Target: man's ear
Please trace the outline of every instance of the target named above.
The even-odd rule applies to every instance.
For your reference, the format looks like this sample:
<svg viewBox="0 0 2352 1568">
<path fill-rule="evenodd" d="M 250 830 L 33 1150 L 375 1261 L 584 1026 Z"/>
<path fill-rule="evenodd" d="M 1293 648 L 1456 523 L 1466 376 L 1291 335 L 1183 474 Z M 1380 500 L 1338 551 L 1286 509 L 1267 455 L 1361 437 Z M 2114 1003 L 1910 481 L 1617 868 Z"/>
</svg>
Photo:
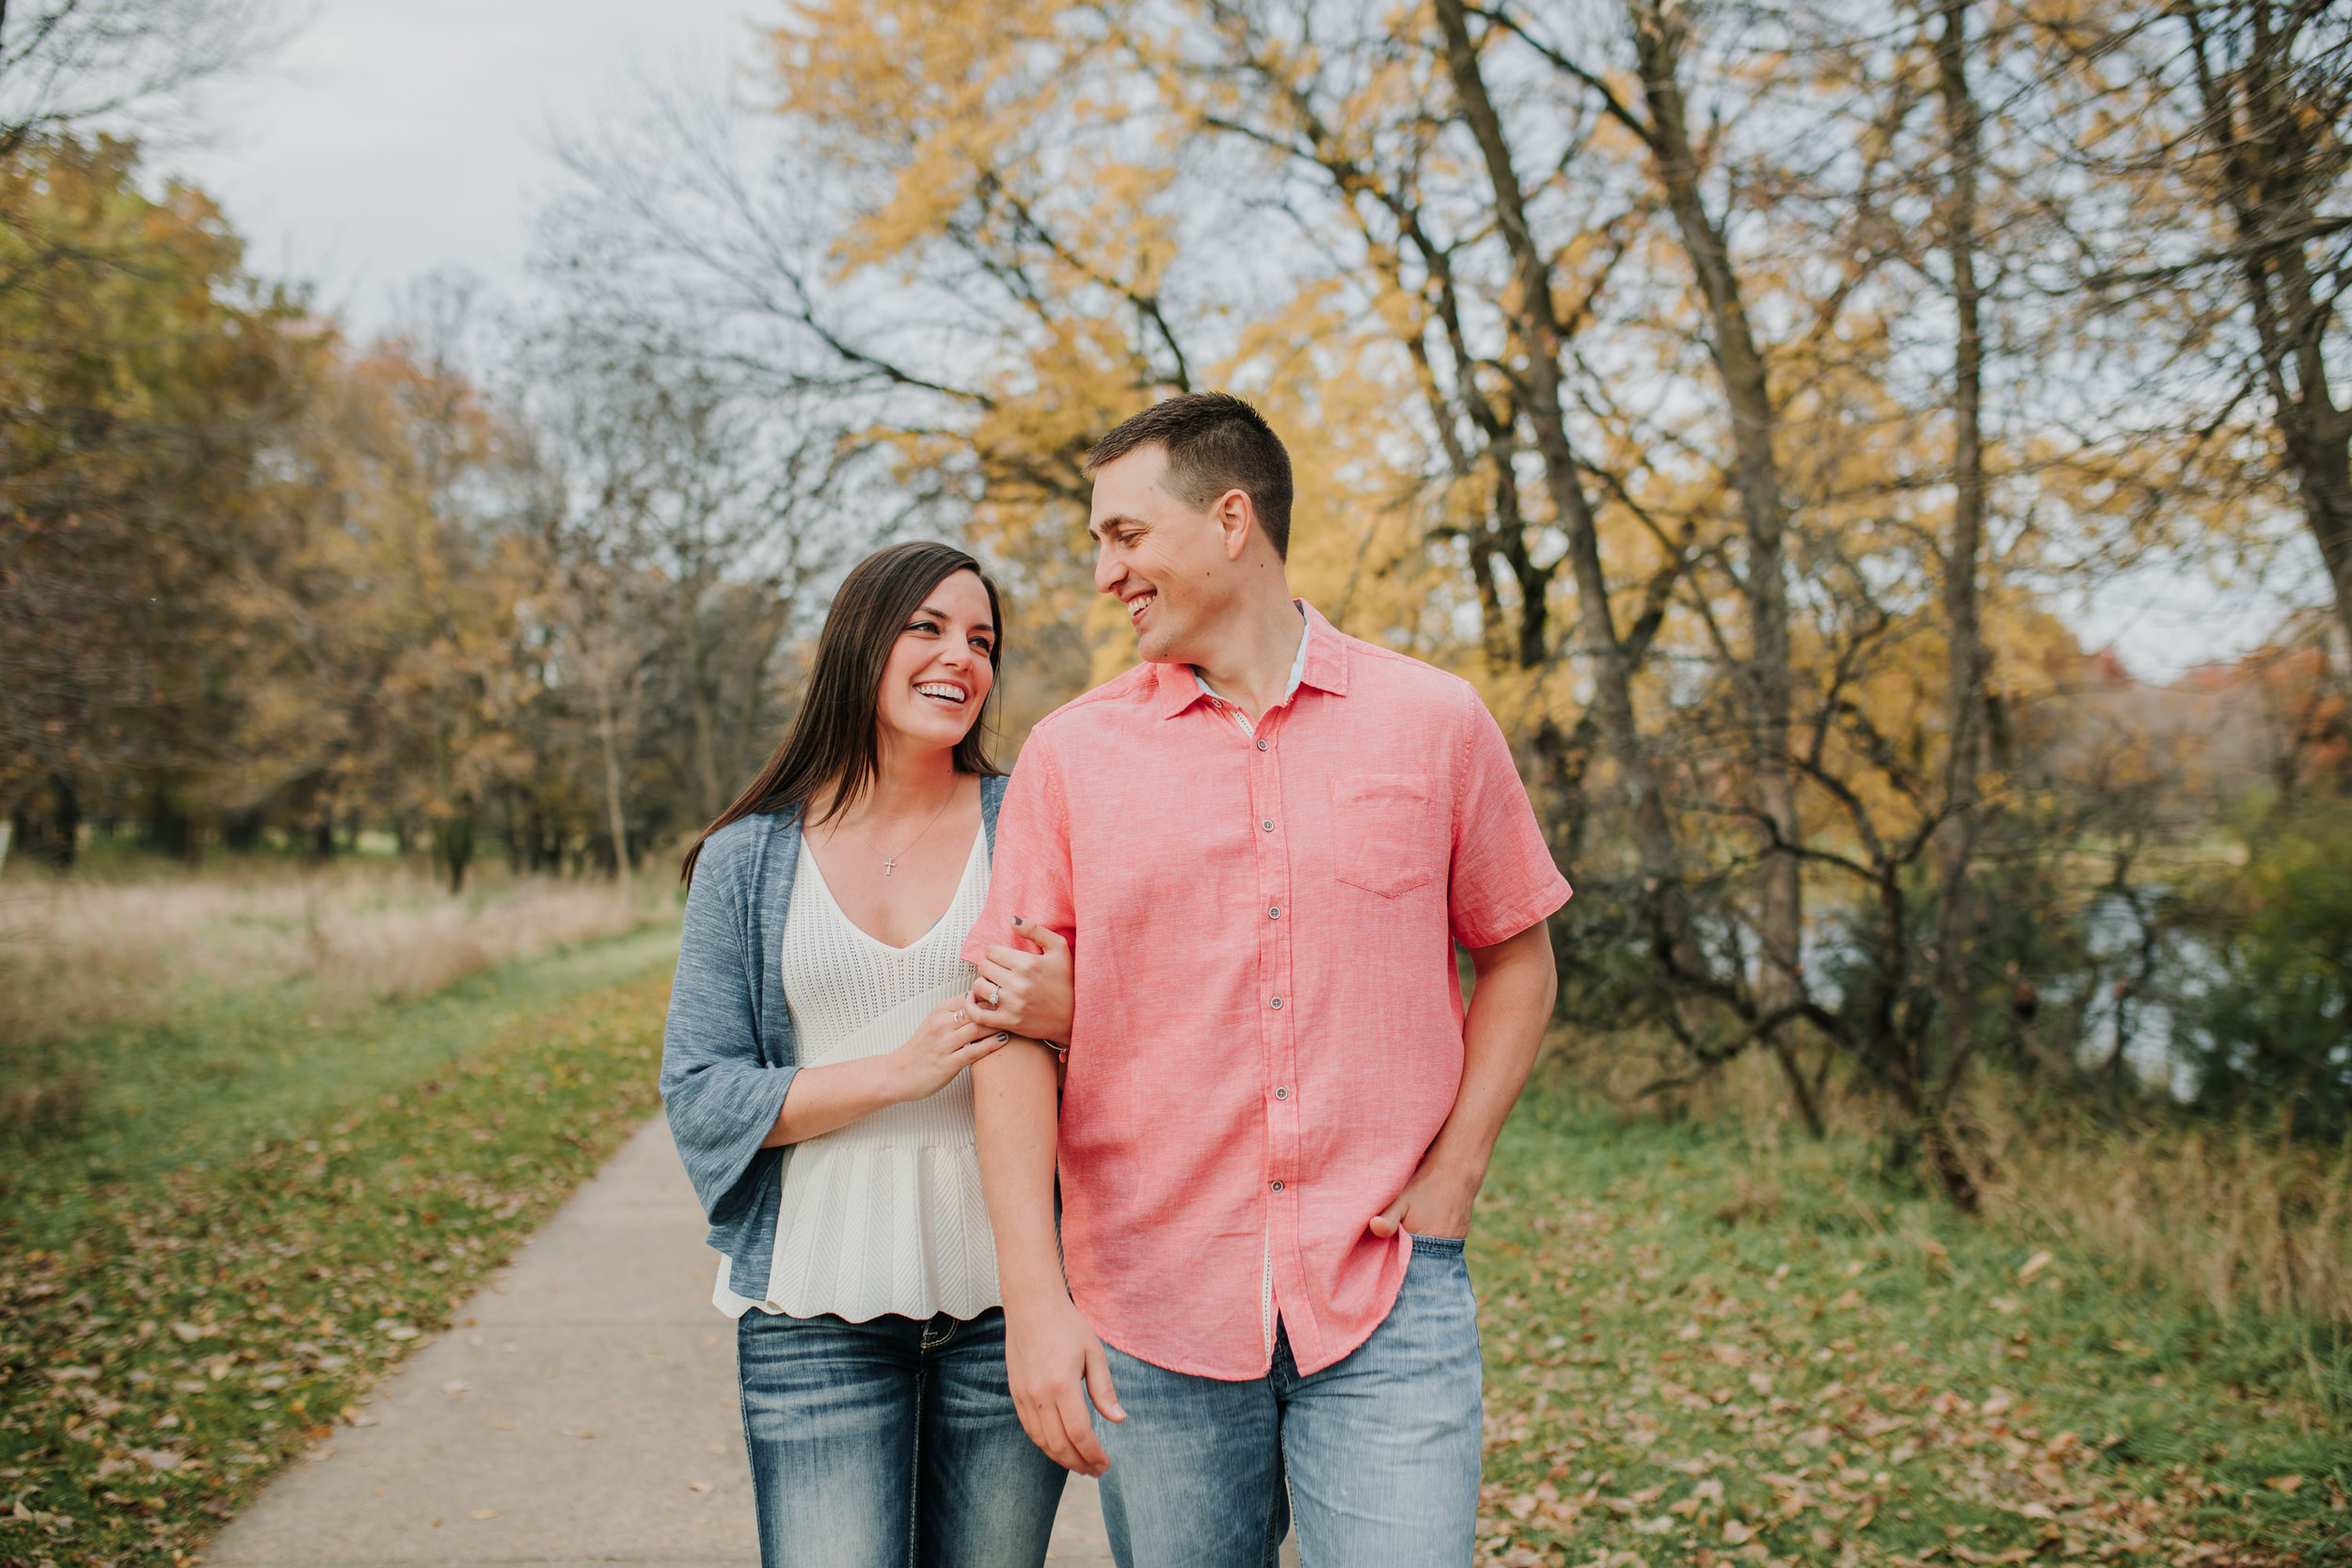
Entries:
<svg viewBox="0 0 2352 1568">
<path fill-rule="evenodd" d="M 1238 561 L 1256 527 L 1253 501 L 1247 491 L 1236 487 L 1226 491 L 1211 504 L 1210 515 L 1219 531 L 1224 550 L 1230 561 Z"/>
</svg>

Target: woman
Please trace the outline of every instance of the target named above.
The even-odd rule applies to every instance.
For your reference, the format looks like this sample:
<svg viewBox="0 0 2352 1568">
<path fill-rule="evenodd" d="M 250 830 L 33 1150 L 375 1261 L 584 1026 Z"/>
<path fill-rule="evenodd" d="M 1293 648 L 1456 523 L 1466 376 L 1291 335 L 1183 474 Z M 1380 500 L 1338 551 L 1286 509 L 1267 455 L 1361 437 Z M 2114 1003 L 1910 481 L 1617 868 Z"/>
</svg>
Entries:
<svg viewBox="0 0 2352 1568">
<path fill-rule="evenodd" d="M 1018 1041 L 967 1018 L 973 973 L 959 952 L 985 900 L 993 823 L 1006 781 L 989 763 L 977 727 L 1001 659 L 998 594 L 972 557 L 942 544 L 904 544 L 869 556 L 845 580 L 827 619 L 803 703 L 781 746 L 685 859 L 689 894 L 660 1078 L 670 1126 L 723 1254 L 713 1302 L 737 1321 L 742 1408 L 766 1568 L 1041 1563 L 1065 1473 L 1025 1437 L 1008 1389 L 995 1260 L 975 1156 L 970 1064 Z M 1046 969 L 1029 1016 L 1067 1016 L 1067 963 Z"/>
</svg>

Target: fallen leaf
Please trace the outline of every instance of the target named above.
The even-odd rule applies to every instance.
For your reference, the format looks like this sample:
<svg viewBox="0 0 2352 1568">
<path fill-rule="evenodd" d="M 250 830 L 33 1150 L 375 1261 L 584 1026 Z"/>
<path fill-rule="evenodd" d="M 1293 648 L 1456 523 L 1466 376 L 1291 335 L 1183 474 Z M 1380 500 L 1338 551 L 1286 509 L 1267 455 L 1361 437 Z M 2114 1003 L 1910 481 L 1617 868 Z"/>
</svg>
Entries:
<svg viewBox="0 0 2352 1568">
<path fill-rule="evenodd" d="M 472 1512 L 471 1517 L 477 1521 L 492 1519 L 499 1516 L 500 1511 L 496 1509 L 485 1509 Z"/>
<path fill-rule="evenodd" d="M 2304 1484 L 2304 1478 L 2299 1475 L 2283 1475 L 2269 1478 L 2264 1482 L 2266 1486 L 2291 1496 Z"/>
<path fill-rule="evenodd" d="M 2037 1251 L 2023 1266 L 2016 1275 L 2019 1284 L 2023 1285 L 2030 1282 L 2054 1260 L 2054 1256 L 2049 1250 Z"/>
</svg>

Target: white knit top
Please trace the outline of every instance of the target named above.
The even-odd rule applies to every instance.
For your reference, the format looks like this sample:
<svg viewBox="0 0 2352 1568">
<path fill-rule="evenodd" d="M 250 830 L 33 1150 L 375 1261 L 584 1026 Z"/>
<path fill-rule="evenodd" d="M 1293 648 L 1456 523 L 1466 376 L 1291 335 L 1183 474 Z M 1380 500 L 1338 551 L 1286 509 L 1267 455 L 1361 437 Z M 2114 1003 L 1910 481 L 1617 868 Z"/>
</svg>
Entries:
<svg viewBox="0 0 2352 1568">
<path fill-rule="evenodd" d="M 750 1308 L 799 1317 L 833 1314 L 859 1323 L 882 1315 L 971 1319 L 1002 1301 L 977 1157 L 969 1070 L 926 1100 L 894 1105 L 791 1148 L 785 1168 L 771 1275 L 762 1300 L 736 1294 L 723 1260 L 713 1302 L 732 1318 Z M 816 1066 L 888 1053 L 905 1042 L 929 1011 L 969 991 L 975 974 L 959 954 L 986 900 L 990 876 L 986 833 L 978 832 L 954 899 L 934 927 L 908 948 L 893 948 L 856 927 L 838 907 L 804 839 L 801 847 L 781 955 L 781 975 L 800 1065 Z"/>
</svg>

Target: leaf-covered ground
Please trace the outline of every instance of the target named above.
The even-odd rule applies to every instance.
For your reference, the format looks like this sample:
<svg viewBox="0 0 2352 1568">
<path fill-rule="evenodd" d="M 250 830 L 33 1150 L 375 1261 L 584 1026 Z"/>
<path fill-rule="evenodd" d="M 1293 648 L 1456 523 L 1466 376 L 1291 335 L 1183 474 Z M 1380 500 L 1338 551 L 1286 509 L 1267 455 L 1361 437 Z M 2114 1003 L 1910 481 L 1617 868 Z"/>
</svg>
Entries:
<svg viewBox="0 0 2352 1568">
<path fill-rule="evenodd" d="M 1621 1120 L 1568 1096 L 1535 1093 L 1505 1132 L 1473 1243 L 1490 1377 L 1482 1562 L 1644 1568 L 1783 1563 L 2352 1563 L 2346 1347 L 2307 1325 L 2228 1323 L 2020 1225 L 1964 1222 L 1927 1196 L 1895 1195 L 1857 1178 L 1864 1151 L 1837 1146 L 1757 1149 L 1731 1132 Z M 0 1177 L 0 1565 L 8 1568 L 181 1563 L 282 1464 L 358 1414 L 352 1402 L 446 1317 L 653 1109 L 666 939 L 656 935 L 501 971 L 288 1047 L 286 1021 L 248 1016 L 132 1043 L 94 1125 Z"/>
<path fill-rule="evenodd" d="M 1498 1153 L 1471 1255 L 1484 1311 L 1488 1423 L 1480 1560 L 1503 1564 L 1828 1563 L 2352 1563 L 2352 1435 L 2347 1435 L 2344 1346 L 2307 1325 L 2227 1323 L 2094 1258 L 2069 1256 L 2023 1226 L 1964 1221 L 1928 1196 L 1896 1195 L 1853 1177 L 1863 1151 L 1831 1147 L 1759 1152 L 1730 1132 L 1628 1121 L 1558 1095 L 1524 1101 Z"/>
<path fill-rule="evenodd" d="M 351 1402 L 463 1301 L 658 1106 L 655 1080 L 665 985 L 659 936 L 622 940 L 474 979 L 425 1003 L 371 1013 L 344 1031 L 302 1040 L 299 1060 L 229 1072 L 190 1098 L 199 1116 L 169 1099 L 167 1068 L 146 1075 L 154 1103 L 114 1111 L 82 1138 L 36 1149 L 0 1191 L 0 1564 L 14 1568 L 182 1563 L 282 1463 L 359 1414 Z M 189 1062 L 249 1057 L 239 1043 L 181 1037 Z"/>
</svg>

